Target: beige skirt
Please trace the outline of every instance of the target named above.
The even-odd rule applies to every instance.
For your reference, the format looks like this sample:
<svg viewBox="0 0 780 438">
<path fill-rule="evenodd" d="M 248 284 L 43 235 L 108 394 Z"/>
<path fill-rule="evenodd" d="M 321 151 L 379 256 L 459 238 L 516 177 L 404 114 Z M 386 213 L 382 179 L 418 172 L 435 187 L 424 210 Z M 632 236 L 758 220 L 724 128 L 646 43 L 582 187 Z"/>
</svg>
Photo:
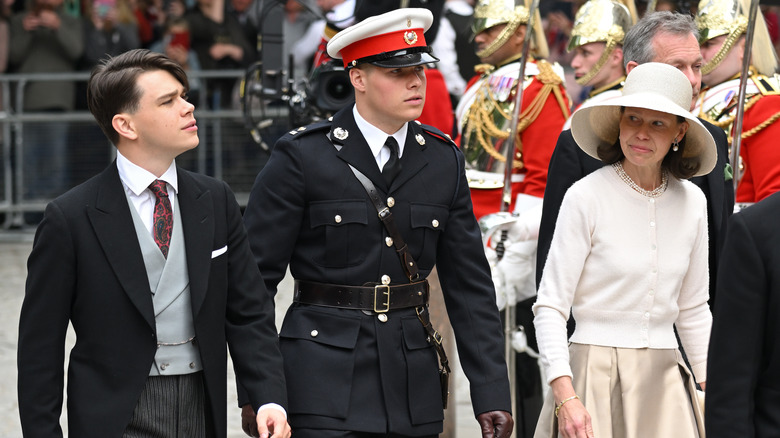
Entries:
<svg viewBox="0 0 780 438">
<path fill-rule="evenodd" d="M 697 398 L 694 380 L 677 349 L 637 349 L 606 347 L 571 343 L 569 348 L 574 388 L 591 417 L 595 438 L 654 438 L 663 437 L 686 438 L 705 438 L 704 417 Z M 548 391 L 535 432 L 534 438 L 559 438 L 557 419 L 554 415 L 555 406 L 552 391 Z"/>
</svg>

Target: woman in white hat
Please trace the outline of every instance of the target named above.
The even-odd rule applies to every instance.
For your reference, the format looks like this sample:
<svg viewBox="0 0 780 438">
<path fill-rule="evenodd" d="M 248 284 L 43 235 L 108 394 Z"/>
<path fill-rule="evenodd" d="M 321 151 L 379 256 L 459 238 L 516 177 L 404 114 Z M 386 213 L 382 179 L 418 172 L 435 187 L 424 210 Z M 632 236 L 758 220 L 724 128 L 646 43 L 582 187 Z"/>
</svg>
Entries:
<svg viewBox="0 0 780 438">
<path fill-rule="evenodd" d="M 582 108 L 572 116 L 572 136 L 585 152 L 610 164 L 575 183 L 567 192 L 562 205 L 534 310 L 537 337 L 549 391 L 536 431 L 535 437 L 681 437 L 704 437 L 701 409 L 696 401 L 695 381 L 704 386 L 711 316 L 708 304 L 708 251 L 706 198 L 699 188 L 685 179 L 710 172 L 716 162 L 714 139 L 689 110 L 692 88 L 682 72 L 666 64 L 649 63 L 636 66 L 628 76 L 622 96 Z M 687 368 L 678 347 L 675 325 L 694 375 Z M 567 323 L 570 313 L 576 321 L 576 330 L 567 341 Z"/>
</svg>

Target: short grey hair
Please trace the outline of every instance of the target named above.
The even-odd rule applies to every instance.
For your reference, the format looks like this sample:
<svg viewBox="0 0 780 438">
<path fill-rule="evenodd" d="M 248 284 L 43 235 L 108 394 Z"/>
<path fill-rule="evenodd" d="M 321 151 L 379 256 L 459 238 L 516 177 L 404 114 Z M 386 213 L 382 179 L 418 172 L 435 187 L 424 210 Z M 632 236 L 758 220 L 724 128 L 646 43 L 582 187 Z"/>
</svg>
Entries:
<svg viewBox="0 0 780 438">
<path fill-rule="evenodd" d="M 652 61 L 655 57 L 652 41 L 658 33 L 664 33 L 683 36 L 691 34 L 699 41 L 699 31 L 691 15 L 667 11 L 658 11 L 647 14 L 627 31 L 623 44 L 623 57 L 624 69 L 630 60 L 642 65 Z"/>
</svg>

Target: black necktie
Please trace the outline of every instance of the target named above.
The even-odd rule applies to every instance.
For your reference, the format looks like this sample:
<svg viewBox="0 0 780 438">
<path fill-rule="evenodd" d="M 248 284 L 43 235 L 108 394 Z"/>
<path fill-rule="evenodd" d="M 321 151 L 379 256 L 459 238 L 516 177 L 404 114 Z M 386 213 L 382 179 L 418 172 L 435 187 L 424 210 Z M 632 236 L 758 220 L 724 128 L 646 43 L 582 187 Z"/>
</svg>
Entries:
<svg viewBox="0 0 780 438">
<path fill-rule="evenodd" d="M 390 186 L 393 180 L 401 170 L 401 165 L 399 157 L 399 146 L 393 136 L 389 136 L 386 141 L 384 147 L 388 148 L 390 152 L 390 158 L 385 164 L 382 170 L 382 174 L 386 181 L 388 186 Z"/>
</svg>

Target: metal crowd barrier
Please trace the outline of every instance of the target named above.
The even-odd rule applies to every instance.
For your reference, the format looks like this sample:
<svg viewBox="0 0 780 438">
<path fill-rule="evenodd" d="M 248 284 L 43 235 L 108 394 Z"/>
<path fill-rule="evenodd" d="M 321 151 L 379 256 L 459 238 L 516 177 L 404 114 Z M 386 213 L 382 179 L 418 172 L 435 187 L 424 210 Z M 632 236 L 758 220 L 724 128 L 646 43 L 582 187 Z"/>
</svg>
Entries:
<svg viewBox="0 0 780 438">
<path fill-rule="evenodd" d="M 36 225 L 45 207 L 49 201 L 104 169 L 115 158 L 115 149 L 103 134 L 86 108 L 85 87 L 90 72 L 68 73 L 0 74 L 0 89 L 2 93 L 2 107 L 0 111 L 0 141 L 3 145 L 0 160 L 0 228 L 12 228 Z M 255 177 L 267 160 L 270 152 L 259 146 L 244 125 L 243 116 L 236 92 L 230 108 L 216 108 L 208 104 L 210 79 L 232 79 L 239 82 L 244 73 L 241 69 L 191 72 L 189 80 L 200 79 L 195 115 L 198 122 L 200 143 L 198 147 L 181 155 L 176 162 L 182 167 L 224 180 L 232 187 L 240 204 L 244 206 Z M 59 159 L 64 161 L 65 178 L 61 187 L 47 187 L 45 193 L 31 193 L 30 189 L 47 176 L 45 171 L 31 169 L 31 163 L 25 163 L 25 148 L 34 147 L 24 137 L 24 131 L 35 136 L 37 125 L 45 132 L 54 121 L 67 125 L 65 157 L 46 156 L 46 144 L 38 146 L 45 156 L 34 155 L 36 162 Z M 77 84 L 77 110 L 70 112 L 24 112 L 24 87 L 34 81 L 71 81 Z M 270 145 L 289 128 L 287 108 L 283 105 L 266 107 L 264 117 L 273 121 L 270 128 L 265 130 L 263 140 Z"/>
</svg>

